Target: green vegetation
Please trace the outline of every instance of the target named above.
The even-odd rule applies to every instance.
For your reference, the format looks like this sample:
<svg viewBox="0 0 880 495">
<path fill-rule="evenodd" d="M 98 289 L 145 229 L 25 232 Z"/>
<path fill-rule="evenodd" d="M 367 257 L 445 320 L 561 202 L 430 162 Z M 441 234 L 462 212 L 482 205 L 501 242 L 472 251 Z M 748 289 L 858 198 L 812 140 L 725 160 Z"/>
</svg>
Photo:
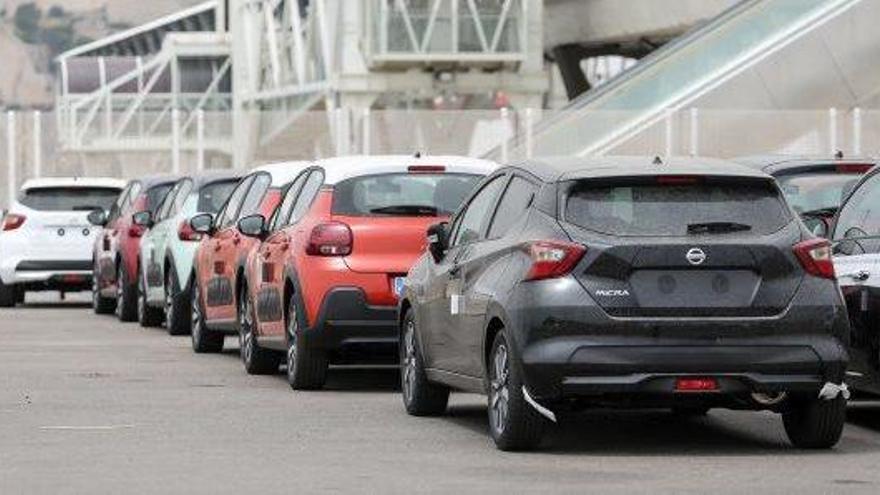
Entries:
<svg viewBox="0 0 880 495">
<path fill-rule="evenodd" d="M 13 17 L 16 35 L 25 42 L 31 44 L 39 43 L 40 39 L 40 27 L 39 25 L 42 13 L 38 6 L 32 2 L 30 3 L 22 4 L 17 7 Z"/>
</svg>

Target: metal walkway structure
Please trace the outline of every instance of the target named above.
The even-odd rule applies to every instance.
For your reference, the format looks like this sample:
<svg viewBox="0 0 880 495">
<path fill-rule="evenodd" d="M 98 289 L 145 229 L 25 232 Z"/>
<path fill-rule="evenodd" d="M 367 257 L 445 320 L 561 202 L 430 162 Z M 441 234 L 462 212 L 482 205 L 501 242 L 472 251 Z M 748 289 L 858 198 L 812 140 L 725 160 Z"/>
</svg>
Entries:
<svg viewBox="0 0 880 495">
<path fill-rule="evenodd" d="M 813 109 L 837 108 L 854 112 L 856 120 L 859 106 L 876 107 L 880 101 L 880 32 L 876 28 L 876 19 L 880 19 L 880 2 L 873 0 L 746 0 L 734 6 L 711 22 L 655 51 L 632 69 L 607 84 L 582 95 L 556 115 L 539 123 L 527 146 L 523 139 L 511 146 L 511 159 L 529 154 L 600 155 L 628 149 L 626 145 L 652 129 L 666 125 L 671 129 L 670 114 L 692 108 L 692 118 L 700 118 L 696 110 L 738 109 L 742 116 L 715 130 L 733 137 L 749 125 L 748 120 L 764 110 Z M 796 127 L 792 127 L 793 132 L 779 139 L 797 140 Z"/>
</svg>

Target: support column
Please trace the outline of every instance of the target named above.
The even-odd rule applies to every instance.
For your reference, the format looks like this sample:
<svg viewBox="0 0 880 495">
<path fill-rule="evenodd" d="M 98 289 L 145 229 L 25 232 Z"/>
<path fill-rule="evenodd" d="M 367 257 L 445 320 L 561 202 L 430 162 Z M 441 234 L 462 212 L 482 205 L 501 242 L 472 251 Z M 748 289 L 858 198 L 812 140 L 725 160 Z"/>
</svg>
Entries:
<svg viewBox="0 0 880 495">
<path fill-rule="evenodd" d="M 828 112 L 829 138 L 829 154 L 834 155 L 839 150 L 838 145 L 837 113 L 837 108 L 830 108 Z"/>
<path fill-rule="evenodd" d="M 853 111 L 853 143 L 852 147 L 853 155 L 858 157 L 862 152 L 862 116 L 860 108 L 856 107 Z"/>
<path fill-rule="evenodd" d="M 7 134 L 7 199 L 6 207 L 11 207 L 16 195 L 17 189 L 17 178 L 16 174 L 17 170 L 16 155 L 16 115 L 14 111 L 7 111 L 7 124 L 6 128 Z"/>
<path fill-rule="evenodd" d="M 205 156 L 204 149 L 205 145 L 204 140 L 204 109 L 198 108 L 196 116 L 196 170 L 200 173 L 205 170 Z"/>
<path fill-rule="evenodd" d="M 32 136 L 33 152 L 32 161 L 33 175 L 36 179 L 42 177 L 42 118 L 40 110 L 35 110 L 33 114 Z"/>
<path fill-rule="evenodd" d="M 180 114 L 178 108 L 172 108 L 171 114 L 172 124 L 172 141 L 171 145 L 172 159 L 172 172 L 175 174 L 179 174 L 181 170 L 181 162 L 180 164 L 181 154 L 180 145 L 181 141 L 180 130 L 181 132 L 180 119 Z"/>
</svg>

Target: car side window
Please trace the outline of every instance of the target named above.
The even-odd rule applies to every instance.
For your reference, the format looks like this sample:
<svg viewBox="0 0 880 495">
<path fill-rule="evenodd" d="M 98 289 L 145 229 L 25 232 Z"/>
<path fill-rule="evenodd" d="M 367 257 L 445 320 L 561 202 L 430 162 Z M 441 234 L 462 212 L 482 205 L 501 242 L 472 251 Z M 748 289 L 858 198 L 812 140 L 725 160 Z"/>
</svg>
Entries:
<svg viewBox="0 0 880 495">
<path fill-rule="evenodd" d="M 306 180 L 309 174 L 304 172 L 297 176 L 295 180 L 289 184 L 285 192 L 285 195 L 280 206 L 276 209 L 271 226 L 271 230 L 275 231 L 280 229 L 287 225 L 287 221 L 296 202 L 299 191 Z"/>
<path fill-rule="evenodd" d="M 218 229 L 224 229 L 230 227 L 234 222 L 242 201 L 250 186 L 254 176 L 248 176 L 241 181 L 230 196 L 222 210 L 218 215 L 216 224 Z"/>
<path fill-rule="evenodd" d="M 503 237 L 516 222 L 521 218 L 523 214 L 532 203 L 539 188 L 533 183 L 519 176 L 514 176 L 505 191 L 500 201 L 496 210 L 489 229 L 488 238 L 493 239 Z"/>
<path fill-rule="evenodd" d="M 838 244 L 836 251 L 843 254 L 855 254 L 874 253 L 880 251 L 880 240 L 874 239 L 857 239 L 862 237 L 880 235 L 880 174 L 873 176 L 864 183 L 854 192 L 841 211 L 836 226 L 834 236 L 838 239 L 854 239 L 850 241 L 844 240 Z"/>
<path fill-rule="evenodd" d="M 157 211 L 156 217 L 153 221 L 157 223 L 167 219 L 174 204 L 174 202 L 177 194 L 179 193 L 182 182 L 177 182 L 170 192 L 166 195 Z"/>
<path fill-rule="evenodd" d="M 496 200 L 506 180 L 506 174 L 493 179 L 488 183 L 474 196 L 460 216 L 460 220 L 456 221 L 450 246 L 453 247 L 477 241 L 482 239 L 485 225 L 495 206 Z"/>
<path fill-rule="evenodd" d="M 169 212 L 170 217 L 180 212 L 191 193 L 194 186 L 192 179 L 184 179 L 179 185 L 180 187 L 175 197 L 173 205 Z"/>
<path fill-rule="evenodd" d="M 123 190 L 113 205 L 108 213 L 107 222 L 111 222 L 115 220 L 119 217 L 124 206 L 128 201 L 128 197 L 130 194 L 133 187 L 134 183 L 129 183 Z"/>
<path fill-rule="evenodd" d="M 285 225 L 291 225 L 297 223 L 307 212 L 320 188 L 323 185 L 324 177 L 323 171 L 316 170 L 310 173 L 300 192 L 297 197 L 295 204 L 291 213 Z"/>
<path fill-rule="evenodd" d="M 141 192 L 143 185 L 139 182 L 132 183 L 133 184 L 126 201 L 122 208 L 124 210 L 134 204 Z"/>
<path fill-rule="evenodd" d="M 259 213 L 259 209 L 265 195 L 271 184 L 271 176 L 266 173 L 258 173 L 255 177 L 250 188 L 244 198 L 240 211 L 234 219 L 234 221 L 247 216 Z"/>
</svg>

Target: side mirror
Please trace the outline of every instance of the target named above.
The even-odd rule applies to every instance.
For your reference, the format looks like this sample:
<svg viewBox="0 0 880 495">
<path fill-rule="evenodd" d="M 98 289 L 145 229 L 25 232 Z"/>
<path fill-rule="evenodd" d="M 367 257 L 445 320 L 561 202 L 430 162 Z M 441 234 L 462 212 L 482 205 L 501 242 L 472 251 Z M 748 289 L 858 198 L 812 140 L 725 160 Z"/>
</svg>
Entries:
<svg viewBox="0 0 880 495">
<path fill-rule="evenodd" d="M 427 231 L 428 249 L 433 258 L 435 263 L 439 263 L 445 255 L 445 252 L 448 248 L 448 236 L 447 229 L 448 223 L 444 222 L 430 226 Z"/>
<path fill-rule="evenodd" d="M 204 213 L 193 216 L 189 221 L 190 226 L 194 232 L 201 234 L 212 235 L 214 231 L 214 218 L 212 214 L 208 213 Z"/>
<path fill-rule="evenodd" d="M 132 217 L 132 222 L 136 225 L 143 227 L 148 228 L 152 227 L 153 223 L 152 219 L 152 215 L 150 211 L 145 210 L 134 213 Z"/>
<path fill-rule="evenodd" d="M 106 225 L 108 218 L 107 212 L 102 209 L 95 209 L 89 213 L 87 217 L 87 221 L 92 225 L 100 227 L 104 227 Z"/>
<path fill-rule="evenodd" d="M 243 218 L 238 221 L 237 228 L 245 236 L 256 238 L 261 240 L 265 238 L 268 231 L 265 218 L 261 215 L 255 214 Z"/>
</svg>

